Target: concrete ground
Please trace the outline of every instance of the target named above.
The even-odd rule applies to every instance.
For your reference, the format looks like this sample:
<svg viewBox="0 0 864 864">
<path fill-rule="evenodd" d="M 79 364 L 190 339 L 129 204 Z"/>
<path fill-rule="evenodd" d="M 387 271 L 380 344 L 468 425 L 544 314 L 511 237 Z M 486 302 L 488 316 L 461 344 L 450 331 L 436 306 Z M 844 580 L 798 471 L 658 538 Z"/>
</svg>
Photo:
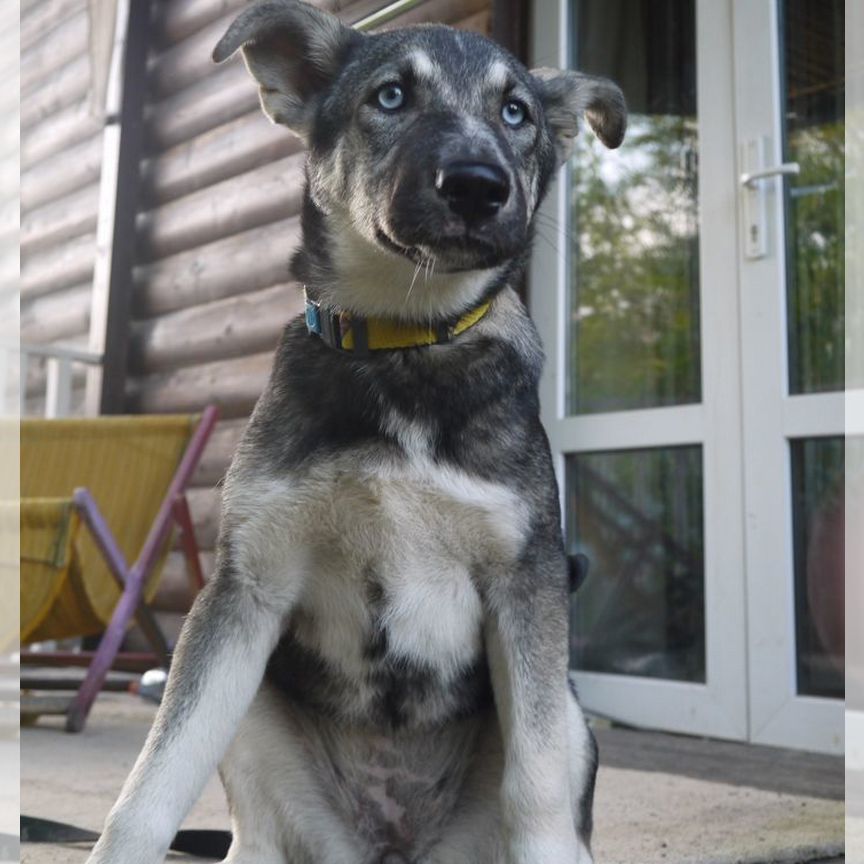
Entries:
<svg viewBox="0 0 864 864">
<path fill-rule="evenodd" d="M 841 858 L 844 848 L 844 806 L 842 801 L 724 783 L 671 773 L 602 766 L 602 752 L 595 810 L 595 857 L 597 864 L 783 864 Z M 59 720 L 43 719 L 37 726 L 21 730 L 21 812 L 56 819 L 97 830 L 133 762 L 154 714 L 154 708 L 129 696 L 105 695 L 98 701 L 85 732 L 76 736 L 64 734 Z M 214 777 L 184 827 L 227 828 L 227 812 L 221 789 Z M 23 844 L 21 862 L 34 864 L 84 864 L 87 848 Z M 168 860 L 193 861 L 178 855 Z"/>
<path fill-rule="evenodd" d="M 846 859 L 849 864 L 864 864 L 864 770 L 846 772 Z"/>
<path fill-rule="evenodd" d="M 19 810 L 19 750 L 17 738 L 0 738 L 0 862 L 18 860 L 11 837 L 18 833 L 17 817 Z"/>
</svg>

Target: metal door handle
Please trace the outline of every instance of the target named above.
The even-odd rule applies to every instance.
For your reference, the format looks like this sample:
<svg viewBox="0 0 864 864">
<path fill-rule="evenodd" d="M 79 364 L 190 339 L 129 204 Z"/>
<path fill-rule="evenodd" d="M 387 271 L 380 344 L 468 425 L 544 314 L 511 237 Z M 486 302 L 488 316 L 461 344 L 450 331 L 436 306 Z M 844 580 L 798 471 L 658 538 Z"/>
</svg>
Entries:
<svg viewBox="0 0 864 864">
<path fill-rule="evenodd" d="M 754 188 L 757 180 L 779 175 L 796 175 L 800 173 L 800 165 L 796 162 L 790 162 L 771 167 L 747 172 L 740 175 L 740 184 L 749 188 Z"/>
</svg>

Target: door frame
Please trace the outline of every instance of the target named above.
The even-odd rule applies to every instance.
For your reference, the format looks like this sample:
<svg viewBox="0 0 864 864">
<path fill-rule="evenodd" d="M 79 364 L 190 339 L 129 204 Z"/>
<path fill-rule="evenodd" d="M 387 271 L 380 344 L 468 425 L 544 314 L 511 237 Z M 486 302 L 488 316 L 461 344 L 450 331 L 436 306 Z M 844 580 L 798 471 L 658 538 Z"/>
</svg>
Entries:
<svg viewBox="0 0 864 864">
<path fill-rule="evenodd" d="M 531 311 L 547 350 L 547 366 L 541 382 L 541 416 L 550 440 L 564 510 L 564 454 L 692 444 L 703 447 L 706 683 L 702 684 L 585 672 L 573 672 L 584 705 L 594 712 L 640 726 L 723 738 L 744 739 L 748 735 L 747 701 L 746 634 L 741 471 L 737 461 L 741 443 L 739 361 L 738 346 L 737 232 L 727 230 L 736 220 L 734 132 L 729 121 L 733 106 L 731 6 L 726 2 L 697 0 L 697 105 L 712 107 L 699 113 L 700 203 L 700 301 L 702 402 L 698 404 L 572 417 L 566 416 L 564 397 L 569 228 L 567 167 L 562 170 L 543 205 L 545 242 L 538 238 L 529 274 Z M 569 59 L 569 0 L 535 0 L 532 57 L 534 66 L 566 67 Z"/>
</svg>

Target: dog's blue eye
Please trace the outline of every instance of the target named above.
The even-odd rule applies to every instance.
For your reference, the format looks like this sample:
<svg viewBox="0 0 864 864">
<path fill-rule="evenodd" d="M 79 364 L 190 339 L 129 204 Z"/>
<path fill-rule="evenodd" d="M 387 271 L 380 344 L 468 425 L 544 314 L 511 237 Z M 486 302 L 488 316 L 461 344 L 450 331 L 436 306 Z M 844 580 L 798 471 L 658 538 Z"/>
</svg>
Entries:
<svg viewBox="0 0 864 864">
<path fill-rule="evenodd" d="M 504 122 L 511 127 L 517 127 L 522 125 L 526 119 L 527 115 L 527 110 L 524 104 L 517 100 L 510 100 L 502 106 L 501 115 Z"/>
<path fill-rule="evenodd" d="M 378 104 L 384 109 L 388 111 L 394 111 L 400 108 L 404 103 L 405 99 L 405 95 L 401 86 L 395 83 L 391 83 L 385 85 L 378 90 L 377 95 Z"/>
</svg>

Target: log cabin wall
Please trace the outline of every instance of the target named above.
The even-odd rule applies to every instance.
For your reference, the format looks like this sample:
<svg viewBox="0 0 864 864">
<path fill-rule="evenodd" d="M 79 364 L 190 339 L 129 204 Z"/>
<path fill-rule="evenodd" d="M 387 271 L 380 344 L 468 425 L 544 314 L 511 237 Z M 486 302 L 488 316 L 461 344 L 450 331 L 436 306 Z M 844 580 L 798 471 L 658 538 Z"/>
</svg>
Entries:
<svg viewBox="0 0 864 864">
<path fill-rule="evenodd" d="M 21 340 L 25 343 L 87 347 L 90 320 L 91 289 L 96 250 L 95 237 L 102 157 L 103 117 L 91 112 L 87 0 L 25 0 L 21 5 L 21 184 L 20 188 Z M 45 383 L 44 365 L 33 361 L 27 373 L 28 412 L 41 413 Z M 83 407 L 83 370 L 76 371 L 72 408 L 77 412 Z"/>
<path fill-rule="evenodd" d="M 283 128 L 271 125 L 260 111 L 256 87 L 239 58 L 214 67 L 209 53 L 245 0 L 170 0 L 156 5 L 150 52 L 141 193 L 125 408 L 133 413 L 194 412 L 211 402 L 219 407 L 222 417 L 203 459 L 189 496 L 207 574 L 212 568 L 219 513 L 218 484 L 268 374 L 274 349 L 284 324 L 301 310 L 301 289 L 289 280 L 288 263 L 298 238 L 304 159 L 299 142 Z M 388 26 L 427 21 L 442 22 L 490 34 L 491 0 L 427 0 Z M 171 553 L 156 604 L 163 613 L 182 613 L 189 603 L 181 556 Z M 374 0 L 343 3 L 337 14 L 350 23 L 387 4 Z"/>
</svg>

